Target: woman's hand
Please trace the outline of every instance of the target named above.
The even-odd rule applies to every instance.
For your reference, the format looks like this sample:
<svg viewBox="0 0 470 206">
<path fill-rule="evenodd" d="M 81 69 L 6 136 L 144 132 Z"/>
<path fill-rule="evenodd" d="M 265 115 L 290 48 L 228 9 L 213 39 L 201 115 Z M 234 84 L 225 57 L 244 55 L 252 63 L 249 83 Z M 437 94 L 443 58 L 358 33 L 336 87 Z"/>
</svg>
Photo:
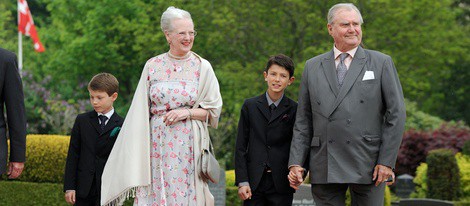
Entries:
<svg viewBox="0 0 470 206">
<path fill-rule="evenodd" d="M 184 108 L 182 109 L 178 109 L 172 110 L 167 113 L 163 116 L 163 121 L 165 122 L 166 126 L 172 125 L 182 120 L 184 120 L 191 116 L 189 109 Z"/>
</svg>

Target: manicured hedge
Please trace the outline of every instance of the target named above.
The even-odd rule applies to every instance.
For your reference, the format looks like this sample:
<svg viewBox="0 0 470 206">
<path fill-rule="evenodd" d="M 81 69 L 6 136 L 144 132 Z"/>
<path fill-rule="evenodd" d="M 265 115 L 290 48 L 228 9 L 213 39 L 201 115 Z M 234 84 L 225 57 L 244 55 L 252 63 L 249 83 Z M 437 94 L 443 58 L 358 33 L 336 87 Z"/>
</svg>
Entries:
<svg viewBox="0 0 470 206">
<path fill-rule="evenodd" d="M 460 152 L 455 155 L 460 172 L 460 183 L 461 201 L 464 200 L 470 202 L 470 156 L 461 154 Z M 426 194 L 428 190 L 427 179 L 426 173 L 427 175 L 428 166 L 426 163 L 422 163 L 417 169 L 416 176 L 413 181 L 416 185 L 415 190 L 409 197 L 416 198 L 427 198 Z"/>
<path fill-rule="evenodd" d="M 26 156 L 25 169 L 18 180 L 28 182 L 40 182 L 63 183 L 63 179 L 65 164 L 69 142 L 69 136 L 55 135 L 27 135 Z M 3 178 L 5 178 L 4 174 Z"/>
<path fill-rule="evenodd" d="M 428 169 L 426 174 L 427 180 L 428 190 L 426 196 L 433 199 L 450 200 L 458 200 L 460 195 L 460 179 L 459 168 L 456 159 L 452 150 L 446 149 L 439 149 L 430 151 L 427 157 Z"/>
</svg>

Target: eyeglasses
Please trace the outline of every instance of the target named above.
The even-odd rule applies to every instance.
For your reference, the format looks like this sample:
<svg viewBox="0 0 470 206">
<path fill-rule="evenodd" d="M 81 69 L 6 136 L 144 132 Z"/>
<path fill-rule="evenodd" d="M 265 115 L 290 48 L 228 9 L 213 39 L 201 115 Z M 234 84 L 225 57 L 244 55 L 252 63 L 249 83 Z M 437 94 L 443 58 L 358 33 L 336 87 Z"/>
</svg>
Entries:
<svg viewBox="0 0 470 206">
<path fill-rule="evenodd" d="M 175 33 L 180 37 L 186 37 L 184 36 L 188 35 L 192 37 L 195 37 L 197 35 L 197 31 L 190 31 L 188 32 L 183 32 Z"/>
</svg>

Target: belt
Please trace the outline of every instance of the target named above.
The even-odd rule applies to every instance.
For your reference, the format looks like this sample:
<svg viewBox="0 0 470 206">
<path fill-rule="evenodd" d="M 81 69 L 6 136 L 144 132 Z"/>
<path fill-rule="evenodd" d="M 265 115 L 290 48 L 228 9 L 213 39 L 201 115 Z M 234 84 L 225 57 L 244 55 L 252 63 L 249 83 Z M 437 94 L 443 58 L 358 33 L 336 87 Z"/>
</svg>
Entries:
<svg viewBox="0 0 470 206">
<path fill-rule="evenodd" d="M 266 174 L 267 173 L 271 173 L 272 172 L 271 168 L 267 167 L 265 169 Z"/>
</svg>

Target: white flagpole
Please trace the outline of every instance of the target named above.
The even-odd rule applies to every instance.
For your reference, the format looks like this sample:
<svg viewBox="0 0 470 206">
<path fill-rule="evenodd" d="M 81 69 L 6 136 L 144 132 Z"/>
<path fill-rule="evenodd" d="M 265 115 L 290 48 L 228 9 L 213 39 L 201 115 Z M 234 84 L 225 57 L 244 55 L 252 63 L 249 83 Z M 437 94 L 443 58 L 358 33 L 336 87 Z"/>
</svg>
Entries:
<svg viewBox="0 0 470 206">
<path fill-rule="evenodd" d="M 18 32 L 18 60 L 19 72 L 21 76 L 22 74 L 22 70 L 23 66 L 22 59 L 23 61 L 22 50 L 22 36 L 21 32 Z"/>
<path fill-rule="evenodd" d="M 20 31 L 18 31 L 18 61 L 19 71 L 20 77 L 22 74 L 23 63 L 22 44 L 22 35 Z M 17 9 L 18 23 L 19 25 L 20 19 L 20 12 L 18 6 L 19 6 L 17 3 Z"/>
</svg>

